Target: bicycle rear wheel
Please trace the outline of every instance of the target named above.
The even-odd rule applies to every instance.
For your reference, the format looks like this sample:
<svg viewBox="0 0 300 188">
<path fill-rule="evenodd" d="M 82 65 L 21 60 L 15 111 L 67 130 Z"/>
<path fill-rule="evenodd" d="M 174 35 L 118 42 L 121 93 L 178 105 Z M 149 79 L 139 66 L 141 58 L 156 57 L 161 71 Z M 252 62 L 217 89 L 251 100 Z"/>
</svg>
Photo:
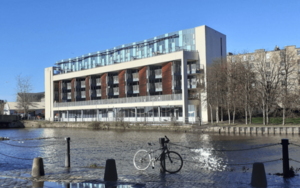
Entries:
<svg viewBox="0 0 300 188">
<path fill-rule="evenodd" d="M 151 162 L 151 157 L 149 153 L 145 150 L 140 150 L 136 152 L 133 159 L 133 163 L 136 169 L 139 170 L 146 170 L 149 166 Z"/>
<path fill-rule="evenodd" d="M 183 166 L 183 162 L 182 158 L 178 153 L 173 151 L 170 151 L 165 153 L 165 165 L 162 164 L 163 167 L 166 172 L 172 173 L 176 173 L 181 170 L 182 166 Z"/>
</svg>

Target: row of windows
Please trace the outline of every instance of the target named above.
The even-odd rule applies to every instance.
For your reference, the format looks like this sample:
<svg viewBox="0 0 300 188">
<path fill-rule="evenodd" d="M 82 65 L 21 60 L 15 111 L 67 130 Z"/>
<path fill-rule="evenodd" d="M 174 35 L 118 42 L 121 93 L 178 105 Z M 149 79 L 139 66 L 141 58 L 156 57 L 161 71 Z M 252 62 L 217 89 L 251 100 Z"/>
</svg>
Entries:
<svg viewBox="0 0 300 188">
<path fill-rule="evenodd" d="M 243 61 L 249 61 L 247 60 L 252 61 L 256 60 L 255 59 L 255 56 L 253 55 L 243 55 Z M 270 59 L 271 55 L 271 53 L 266 53 L 265 57 L 268 61 Z M 285 52 L 280 52 L 280 57 L 283 58 L 284 58 L 285 54 Z M 232 62 L 235 62 L 236 58 L 237 57 L 232 57 Z M 297 56 L 300 56 L 300 50 L 297 50 Z"/>
<path fill-rule="evenodd" d="M 143 108 L 137 108 L 137 112 L 135 113 L 135 108 L 129 108 L 125 109 L 117 108 L 113 110 L 111 109 L 103 109 L 99 110 L 99 117 L 105 118 L 108 117 L 115 117 L 119 118 L 126 117 L 135 117 L 135 114 L 139 117 L 159 117 L 159 112 L 158 107 L 147 107 Z M 173 107 L 170 106 L 166 107 L 160 107 L 160 117 L 182 117 L 182 107 Z M 83 110 L 82 114 L 81 115 L 81 110 L 71 110 L 73 111 L 69 111 L 69 118 L 97 118 L 97 110 Z M 53 112 L 57 119 L 58 118 L 67 118 L 67 111 L 63 111 L 59 112 Z M 189 105 L 189 112 L 189 117 L 194 117 L 190 115 L 191 114 L 194 112 L 190 112 L 190 109 L 192 105 Z"/>
</svg>

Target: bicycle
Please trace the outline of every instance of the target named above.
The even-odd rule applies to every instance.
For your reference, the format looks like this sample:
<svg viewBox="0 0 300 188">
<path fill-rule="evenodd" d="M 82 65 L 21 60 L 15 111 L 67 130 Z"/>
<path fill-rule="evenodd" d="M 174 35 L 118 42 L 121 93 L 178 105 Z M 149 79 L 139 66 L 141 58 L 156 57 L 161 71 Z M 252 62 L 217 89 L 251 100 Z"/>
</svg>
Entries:
<svg viewBox="0 0 300 188">
<path fill-rule="evenodd" d="M 136 152 L 133 158 L 133 163 L 136 169 L 139 170 L 146 170 L 152 163 L 152 169 L 154 169 L 155 163 L 156 161 L 160 160 L 162 168 L 167 172 L 170 173 L 176 173 L 180 171 L 183 165 L 183 161 L 181 156 L 176 152 L 174 151 L 170 151 L 167 145 L 168 144 L 170 140 L 165 135 L 166 140 L 164 146 L 156 150 L 153 151 L 152 149 L 149 151 L 142 149 Z M 157 157 L 153 157 L 154 153 L 159 150 L 162 150 L 161 154 Z M 152 143 L 148 143 L 149 146 L 152 146 Z"/>
</svg>

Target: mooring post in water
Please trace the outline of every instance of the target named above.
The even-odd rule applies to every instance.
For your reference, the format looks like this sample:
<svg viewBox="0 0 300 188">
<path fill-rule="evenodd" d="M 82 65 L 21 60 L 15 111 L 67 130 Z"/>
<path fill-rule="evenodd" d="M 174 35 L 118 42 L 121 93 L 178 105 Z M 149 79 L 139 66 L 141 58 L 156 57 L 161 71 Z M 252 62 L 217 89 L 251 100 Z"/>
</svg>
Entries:
<svg viewBox="0 0 300 188">
<path fill-rule="evenodd" d="M 165 173 L 165 169 L 164 171 L 165 167 L 165 154 L 164 150 L 162 150 L 163 152 L 160 159 L 161 161 L 160 166 L 161 164 L 160 171 L 161 173 Z M 164 149 L 165 145 L 165 138 L 161 138 L 160 137 L 159 142 L 161 145 L 162 149 Z"/>
<path fill-rule="evenodd" d="M 283 176 L 284 178 L 288 178 L 289 176 L 289 155 L 288 150 L 289 140 L 287 139 L 282 139 L 282 143 L 281 141 L 282 147 L 282 152 L 283 168 Z"/>
<path fill-rule="evenodd" d="M 67 148 L 65 158 L 65 167 L 70 167 L 70 137 L 66 137 L 65 139 L 67 142 Z"/>
</svg>

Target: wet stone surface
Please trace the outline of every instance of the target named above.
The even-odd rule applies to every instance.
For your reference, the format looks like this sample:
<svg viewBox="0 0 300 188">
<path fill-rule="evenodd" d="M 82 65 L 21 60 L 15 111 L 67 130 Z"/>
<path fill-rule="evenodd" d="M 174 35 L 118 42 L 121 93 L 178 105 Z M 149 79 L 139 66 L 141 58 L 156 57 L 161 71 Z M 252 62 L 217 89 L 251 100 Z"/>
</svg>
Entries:
<svg viewBox="0 0 300 188">
<path fill-rule="evenodd" d="M 119 178 L 118 183 L 127 183 L 127 187 L 250 187 L 252 167 L 252 162 L 263 162 L 282 158 L 281 145 L 277 145 L 260 149 L 233 152 L 227 151 L 217 152 L 213 150 L 227 150 L 249 148 L 270 144 L 279 143 L 282 138 L 289 138 L 292 143 L 300 143 L 299 135 L 231 135 L 193 134 L 171 132 L 105 131 L 78 129 L 16 129 L 14 130 L 3 130 L 0 136 L 8 137 L 12 140 L 2 142 L 0 153 L 17 158 L 0 155 L 0 187 L 32 187 L 32 181 L 41 181 L 65 183 L 88 183 L 103 184 L 105 160 L 111 158 L 115 159 Z M 134 167 L 132 159 L 136 151 L 140 149 L 159 149 L 158 138 L 168 136 L 173 143 L 191 148 L 170 145 L 170 149 L 179 153 L 185 161 L 182 170 L 176 174 L 159 174 L 159 163 L 155 163 L 155 169 L 149 168 L 144 171 L 137 171 Z M 282 171 L 282 161 L 264 163 L 267 174 L 268 187 L 300 187 L 300 176 L 284 180 L 281 176 L 269 175 Z M 39 178 L 31 178 L 32 160 L 24 160 L 20 158 L 32 159 L 39 156 L 43 157 L 46 175 Z M 71 137 L 71 168 L 64 168 L 66 146 L 64 137 Z M 300 148 L 290 145 L 289 150 L 290 157 L 296 160 L 300 153 Z M 290 165 L 296 168 L 300 167 L 298 163 L 290 161 Z M 98 168 L 86 168 L 94 163 Z M 247 165 L 232 166 L 228 164 L 251 164 Z M 154 146 L 148 146 L 148 142 L 153 142 Z M 46 137 L 50 139 L 34 139 Z"/>
</svg>

